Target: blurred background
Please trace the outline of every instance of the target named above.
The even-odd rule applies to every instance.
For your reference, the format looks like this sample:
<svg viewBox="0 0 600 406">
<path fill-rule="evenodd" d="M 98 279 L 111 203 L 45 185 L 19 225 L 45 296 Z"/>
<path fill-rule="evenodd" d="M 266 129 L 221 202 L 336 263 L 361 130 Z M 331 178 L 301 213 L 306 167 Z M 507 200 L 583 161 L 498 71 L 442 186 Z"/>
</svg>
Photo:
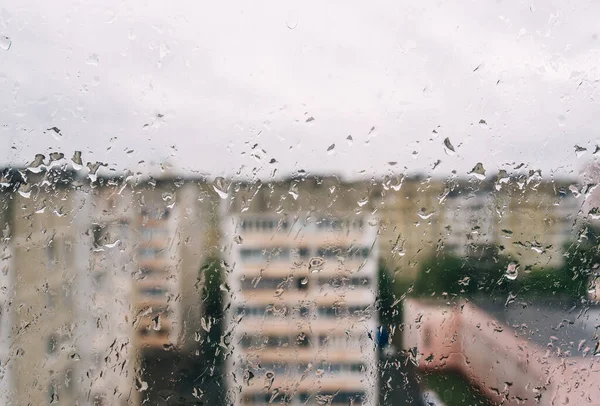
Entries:
<svg viewBox="0 0 600 406">
<path fill-rule="evenodd" d="M 574 5 L 556 1 L 513 3 L 375 1 L 371 2 L 233 3 L 207 5 L 187 0 L 176 3 L 57 0 L 51 3 L 26 0 L 0 5 L 0 201 L 0 404 L 21 405 L 334 405 L 596 405 L 600 281 L 599 140 L 593 123 L 598 107 L 598 3 L 587 0 Z"/>
</svg>

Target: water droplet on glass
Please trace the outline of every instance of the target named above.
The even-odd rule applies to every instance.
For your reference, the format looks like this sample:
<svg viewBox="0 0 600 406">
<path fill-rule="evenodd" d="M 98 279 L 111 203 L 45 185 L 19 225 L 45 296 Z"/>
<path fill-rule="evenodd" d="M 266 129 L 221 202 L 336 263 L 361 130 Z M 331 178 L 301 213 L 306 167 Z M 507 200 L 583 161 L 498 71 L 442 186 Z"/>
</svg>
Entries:
<svg viewBox="0 0 600 406">
<path fill-rule="evenodd" d="M 301 285 L 307 285 L 308 283 L 308 278 L 306 277 L 302 277 L 300 281 Z"/>
<path fill-rule="evenodd" d="M 165 44 L 161 44 L 159 48 L 159 57 L 161 60 L 165 58 L 170 52 L 170 48 Z"/>
<path fill-rule="evenodd" d="M 71 159 L 73 163 L 73 168 L 76 170 L 80 170 L 83 166 L 82 157 L 81 159 L 82 154 L 81 151 L 75 151 L 72 158 Z"/>
<path fill-rule="evenodd" d="M 487 122 L 483 119 L 482 118 L 479 122 L 479 126 L 482 128 L 486 129 L 488 126 L 487 127 Z"/>
<path fill-rule="evenodd" d="M 5 36 L 0 35 L 0 49 L 7 51 L 9 50 L 12 44 L 12 42 L 10 38 Z"/>
<path fill-rule="evenodd" d="M 444 150 L 447 155 L 454 155 L 455 153 L 455 149 L 453 145 L 451 143 L 449 137 L 445 138 L 443 143 L 444 147 Z"/>
<path fill-rule="evenodd" d="M 120 242 L 120 241 L 118 238 L 117 240 L 111 243 L 104 244 L 105 247 L 108 248 L 113 248 L 117 246 Z"/>
<path fill-rule="evenodd" d="M 161 324 L 160 315 L 156 315 L 153 319 L 153 328 L 155 331 L 159 331 L 161 328 Z"/>
<path fill-rule="evenodd" d="M 41 166 L 45 164 L 44 163 L 45 156 L 41 154 L 36 154 L 34 159 L 28 166 L 28 170 L 34 173 L 38 173 L 42 170 Z"/>
<path fill-rule="evenodd" d="M 435 212 L 427 212 L 427 210 L 426 209 L 422 209 L 418 212 L 418 216 L 422 219 L 428 219 L 433 216 Z"/>
<path fill-rule="evenodd" d="M 315 118 L 311 116 L 309 117 L 304 121 L 307 123 L 309 123 L 315 121 Z"/>
<path fill-rule="evenodd" d="M 324 266 L 325 262 L 323 258 L 319 257 L 314 257 L 310 259 L 309 264 L 309 270 L 314 273 L 314 272 L 318 272 L 322 270 Z"/>
<path fill-rule="evenodd" d="M 53 152 L 49 155 L 50 159 L 50 162 L 56 161 L 60 160 L 64 158 L 64 154 L 62 153 L 57 152 Z"/>
<path fill-rule="evenodd" d="M 510 280 L 514 280 L 516 279 L 518 275 L 519 267 L 517 263 L 513 262 L 511 262 L 507 267 L 505 274 L 506 278 Z"/>
<path fill-rule="evenodd" d="M 349 134 L 346 138 L 347 141 L 350 146 L 353 144 L 353 137 L 350 135 Z"/>
<path fill-rule="evenodd" d="M 473 168 L 468 174 L 469 174 L 475 177 L 480 180 L 486 179 L 485 178 L 485 169 L 482 163 L 478 162 Z"/>
<path fill-rule="evenodd" d="M 19 188 L 18 193 L 23 197 L 28 199 L 31 195 L 31 187 L 30 185 L 22 184 Z"/>
<path fill-rule="evenodd" d="M 247 369 L 246 369 L 243 376 L 244 382 L 247 386 L 249 385 L 251 381 L 254 377 L 255 376 L 253 372 Z"/>
<path fill-rule="evenodd" d="M 327 148 L 327 152 L 332 153 L 335 148 L 335 144 L 332 144 Z"/>
<path fill-rule="evenodd" d="M 296 183 L 292 183 L 290 186 L 288 193 L 289 194 L 292 196 L 294 200 L 297 200 L 298 196 L 298 184 Z"/>
<path fill-rule="evenodd" d="M 236 235 L 235 237 L 234 235 L 234 242 L 237 244 L 242 244 L 243 240 L 243 239 L 240 235 Z"/>
<path fill-rule="evenodd" d="M 358 206 L 361 207 L 365 206 L 369 201 L 369 198 L 367 197 L 363 197 L 357 201 Z"/>
<path fill-rule="evenodd" d="M 94 53 L 95 54 L 91 54 L 87 59 L 86 63 L 89 65 L 95 66 L 99 64 L 99 57 L 98 55 Z"/>
<path fill-rule="evenodd" d="M 600 356 L 600 341 L 598 341 L 595 346 L 593 355 L 596 356 Z"/>
<path fill-rule="evenodd" d="M 574 147 L 576 155 L 578 158 L 585 154 L 585 153 L 587 150 L 587 148 L 582 147 L 578 145 L 574 145 L 576 146 Z"/>
<path fill-rule="evenodd" d="M 228 185 L 223 177 L 218 177 L 214 180 L 213 184 L 213 188 L 217 194 L 218 194 L 221 199 L 225 199 L 228 197 L 228 193 L 229 185 Z"/>
</svg>

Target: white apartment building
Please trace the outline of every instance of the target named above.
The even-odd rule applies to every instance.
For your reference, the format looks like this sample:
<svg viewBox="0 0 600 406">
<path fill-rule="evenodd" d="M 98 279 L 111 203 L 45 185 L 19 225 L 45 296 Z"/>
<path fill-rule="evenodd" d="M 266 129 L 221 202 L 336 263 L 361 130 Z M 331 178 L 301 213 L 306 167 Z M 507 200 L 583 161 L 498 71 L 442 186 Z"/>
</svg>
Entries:
<svg viewBox="0 0 600 406">
<path fill-rule="evenodd" d="M 378 319 L 376 307 L 378 257 L 377 224 L 371 217 L 350 211 L 339 216 L 323 215 L 305 212 L 289 215 L 263 211 L 258 213 L 229 213 L 223 220 L 223 238 L 225 242 L 226 261 L 232 268 L 227 275 L 227 282 L 233 293 L 226 320 L 230 323 L 226 330 L 232 332 L 227 374 L 230 393 L 236 405 L 260 405 L 276 402 L 311 405 L 328 403 L 335 404 L 374 405 L 379 402 L 376 342 Z"/>
</svg>

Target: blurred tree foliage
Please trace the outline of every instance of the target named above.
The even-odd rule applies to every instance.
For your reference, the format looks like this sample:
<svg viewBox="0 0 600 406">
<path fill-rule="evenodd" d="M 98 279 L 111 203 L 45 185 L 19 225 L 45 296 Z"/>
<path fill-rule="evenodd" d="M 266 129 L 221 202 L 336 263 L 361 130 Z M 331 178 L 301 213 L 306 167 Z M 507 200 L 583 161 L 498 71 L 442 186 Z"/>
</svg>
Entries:
<svg viewBox="0 0 600 406">
<path fill-rule="evenodd" d="M 498 248 L 490 247 L 481 255 L 460 257 L 447 253 L 441 253 L 423 262 L 419 273 L 414 283 L 412 293 L 416 296 L 441 296 L 445 294 L 449 296 L 470 297 L 484 295 L 503 294 L 510 291 L 522 297 L 552 297 L 585 298 L 592 279 L 600 275 L 600 228 L 589 225 L 579 232 L 576 240 L 564 246 L 564 264 L 558 268 L 544 267 L 521 269 L 517 280 L 513 281 L 508 280 L 505 275 L 507 267 L 511 261 L 509 257 L 498 254 Z"/>
<path fill-rule="evenodd" d="M 201 297 L 202 303 L 202 325 L 208 330 L 202 340 L 201 352 L 204 356 L 206 361 L 211 361 L 212 365 L 221 364 L 223 357 L 223 350 L 220 346 L 224 330 L 224 297 L 222 287 L 224 284 L 224 271 L 221 265 L 220 259 L 216 257 L 208 257 L 200 271 L 200 280 L 203 281 Z"/>
<path fill-rule="evenodd" d="M 592 278 L 600 270 L 600 228 L 588 225 L 579 232 L 577 240 L 569 243 L 563 248 L 565 260 L 563 265 L 559 268 L 537 268 L 532 270 L 520 280 L 520 293 L 525 295 L 545 297 L 558 296 L 577 298 L 585 298 Z"/>
<path fill-rule="evenodd" d="M 442 253 L 422 262 L 422 268 L 414 282 L 413 294 L 419 296 L 461 296 L 466 297 L 484 294 L 489 295 L 506 293 L 510 287 L 505 274 L 511 259 L 498 253 L 496 247 L 490 247 L 482 253 L 476 256 L 459 257 L 449 253 Z"/>
<path fill-rule="evenodd" d="M 401 297 L 401 293 L 396 290 L 395 285 L 394 276 L 383 260 L 380 260 L 378 267 L 378 304 L 380 323 L 384 326 L 390 326 L 398 324 L 402 322 L 402 316 L 401 311 L 402 307 L 401 303 L 395 301 Z"/>
</svg>

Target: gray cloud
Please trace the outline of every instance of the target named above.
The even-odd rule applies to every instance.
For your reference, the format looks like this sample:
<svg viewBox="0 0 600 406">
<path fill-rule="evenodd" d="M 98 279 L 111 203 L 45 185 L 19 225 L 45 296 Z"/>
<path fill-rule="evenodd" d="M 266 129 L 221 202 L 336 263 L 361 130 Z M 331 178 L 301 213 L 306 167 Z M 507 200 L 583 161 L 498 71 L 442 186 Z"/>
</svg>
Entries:
<svg viewBox="0 0 600 406">
<path fill-rule="evenodd" d="M 13 39 L 11 50 L 0 53 L 0 135 L 8 148 L 0 149 L 0 161 L 19 165 L 30 161 L 35 153 L 59 149 L 69 157 L 73 150 L 84 150 L 84 159 L 105 161 L 114 169 L 142 167 L 138 162 L 169 159 L 181 171 L 195 170 L 214 175 L 241 173 L 269 176 L 275 168 L 281 174 L 300 169 L 319 172 L 332 171 L 350 176 L 395 171 L 430 171 L 435 160 L 443 161 L 433 172 L 442 175 L 454 170 L 464 174 L 480 161 L 490 173 L 518 161 L 548 173 L 570 174 L 590 158 L 597 138 L 594 121 L 598 108 L 597 91 L 599 52 L 596 19 L 600 5 L 591 1 L 568 5 L 555 0 L 529 4 L 464 2 L 307 2 L 289 5 L 261 1 L 203 5 L 188 0 L 176 4 L 106 1 L 94 6 L 63 0 L 49 4 L 26 0 L 0 8 L 0 33 Z M 448 136 L 458 152 L 453 156 L 444 155 L 442 141 Z M 44 129 L 58 126 L 64 134 L 58 140 Z M 577 159 L 573 145 L 588 147 L 588 153 Z M 345 139 L 350 133 L 355 141 L 350 146 Z"/>
</svg>

